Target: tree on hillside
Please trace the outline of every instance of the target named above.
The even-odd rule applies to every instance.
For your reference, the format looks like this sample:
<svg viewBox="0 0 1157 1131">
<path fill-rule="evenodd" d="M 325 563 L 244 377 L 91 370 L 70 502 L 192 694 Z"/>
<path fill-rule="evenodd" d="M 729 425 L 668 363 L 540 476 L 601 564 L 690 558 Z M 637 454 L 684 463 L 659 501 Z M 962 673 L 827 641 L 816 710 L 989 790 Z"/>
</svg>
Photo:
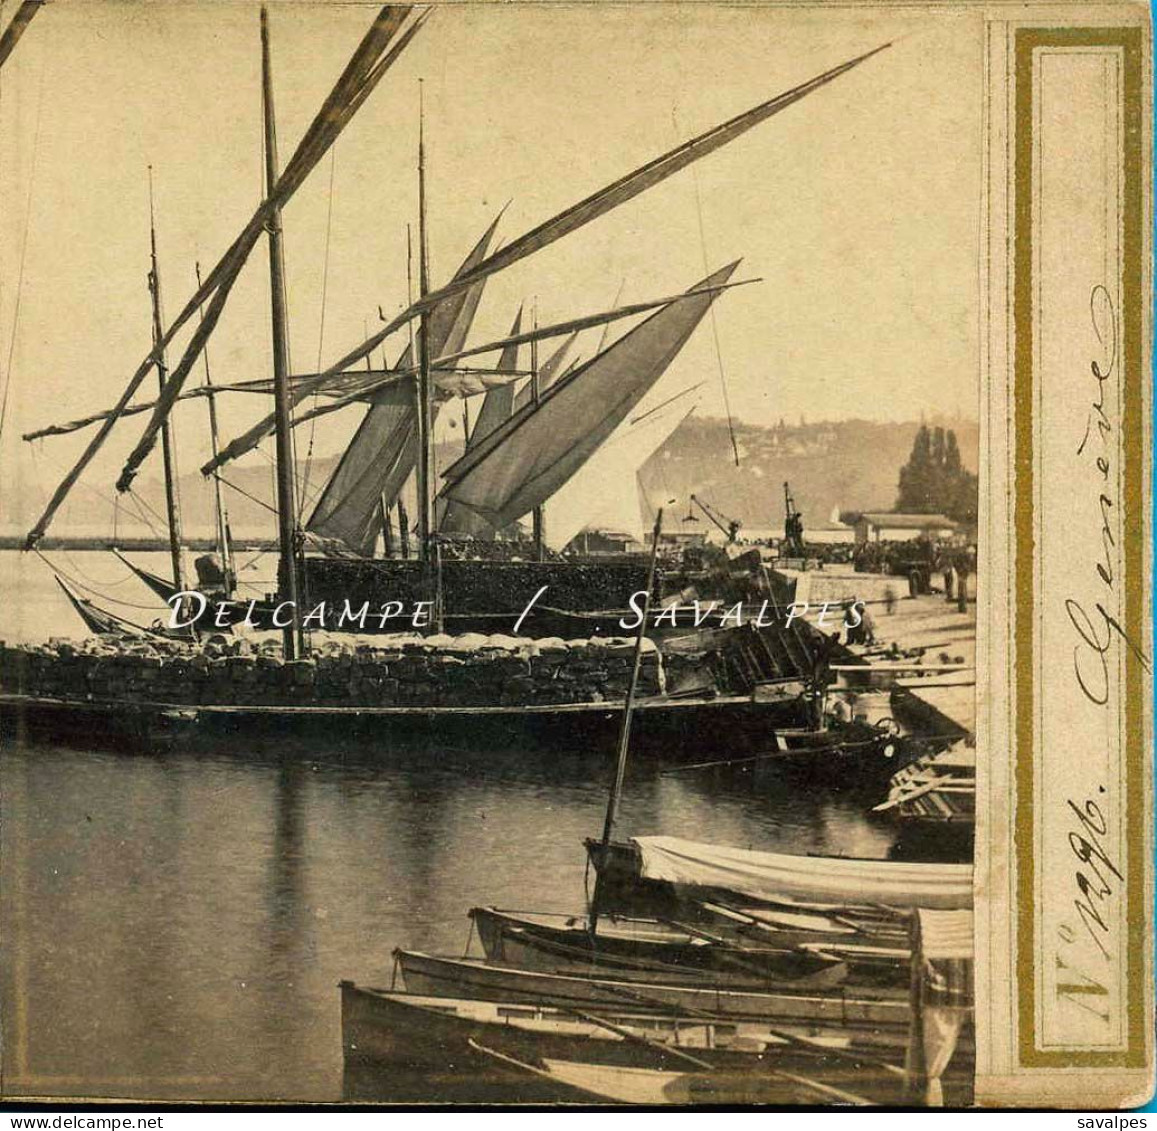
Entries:
<svg viewBox="0 0 1157 1131">
<path fill-rule="evenodd" d="M 975 522 L 978 508 L 977 491 L 977 478 L 963 467 L 955 432 L 938 426 L 932 430 L 922 424 L 916 435 L 908 462 L 900 471 L 896 510 L 913 513 L 941 513 L 961 522 Z"/>
</svg>

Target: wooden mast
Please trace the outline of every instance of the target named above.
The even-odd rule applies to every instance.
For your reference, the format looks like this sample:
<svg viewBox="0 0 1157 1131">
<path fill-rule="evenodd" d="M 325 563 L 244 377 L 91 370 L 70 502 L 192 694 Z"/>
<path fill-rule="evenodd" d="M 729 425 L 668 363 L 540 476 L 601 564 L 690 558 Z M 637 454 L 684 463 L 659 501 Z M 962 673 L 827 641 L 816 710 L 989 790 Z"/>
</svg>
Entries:
<svg viewBox="0 0 1157 1131">
<path fill-rule="evenodd" d="M 441 556 L 432 539 L 432 490 L 431 486 L 433 445 L 429 336 L 431 315 L 429 309 L 422 309 L 418 332 L 418 461 L 416 478 L 419 512 L 419 553 L 423 566 L 433 610 L 432 626 L 437 633 L 442 629 L 442 612 Z M 424 110 L 420 86 L 418 171 L 419 181 L 419 296 L 423 301 L 430 292 L 424 141 Z"/>
<path fill-rule="evenodd" d="M 431 508 L 430 488 L 431 466 L 431 435 L 430 372 L 428 343 L 430 317 L 424 309 L 420 317 L 417 340 L 418 366 L 417 399 L 417 429 L 418 451 L 417 473 L 419 558 L 424 562 L 430 562 Z M 419 140 L 418 155 L 419 216 L 419 298 L 424 300 L 429 292 L 428 247 L 426 219 L 424 120 L 420 84 Z"/>
<path fill-rule="evenodd" d="M 619 741 L 616 771 L 609 798 L 599 852 L 599 877 L 604 874 L 624 782 L 633 712 L 637 689 L 643 645 L 649 626 L 652 595 L 655 583 L 658 550 L 663 518 L 663 507 L 658 507 L 652 534 L 652 544 L 642 613 L 637 632 L 631 674 L 624 709 Z M 597 881 L 589 919 L 589 929 L 592 935 L 596 932 L 599 912 L 599 890 Z"/>
<path fill-rule="evenodd" d="M 280 560 L 279 577 L 279 600 L 291 603 L 289 624 L 283 629 L 283 649 L 286 660 L 297 659 L 304 650 L 304 637 L 300 627 L 300 618 L 296 536 L 297 514 L 294 481 L 295 472 L 291 423 L 291 399 L 288 333 L 280 207 L 270 210 L 267 226 L 269 240 L 276 440 L 276 469 Z M 267 194 L 271 194 L 279 173 L 271 68 L 268 11 L 263 5 L 260 12 L 262 59 L 262 92 Z"/>
<path fill-rule="evenodd" d="M 225 579 L 224 593 L 226 597 L 231 597 L 235 591 L 236 577 L 234 571 L 227 512 L 219 474 L 215 471 L 212 476 L 214 488 L 218 549 Z M 215 459 L 219 450 L 219 433 L 215 393 L 210 391 L 207 397 L 211 450 Z M 202 353 L 204 368 L 204 383 L 206 389 L 213 390 L 210 368 L 207 343 Z M 195 274 L 199 291 L 202 285 L 199 262 L 195 262 Z"/>
<path fill-rule="evenodd" d="M 166 506 L 173 581 L 178 593 L 186 590 L 183 561 L 181 517 L 177 483 L 176 449 L 171 416 L 166 416 L 161 430 Z M 150 244 L 151 264 L 148 280 L 152 306 L 152 332 L 154 347 L 158 346 L 164 333 L 164 324 L 153 198 L 152 165 L 148 166 L 150 223 Z M 160 392 L 163 393 L 168 377 L 168 368 L 165 353 L 162 349 L 157 355 L 156 366 Z"/>
<path fill-rule="evenodd" d="M 544 507 L 540 504 L 533 508 L 532 518 L 533 524 L 533 536 L 535 560 L 542 563 L 544 556 Z M 532 339 L 531 346 L 531 378 L 530 382 L 533 402 L 536 406 L 540 399 L 540 383 L 537 339 Z M 536 299 L 534 307 L 533 328 L 537 333 L 538 327 L 538 308 Z"/>
</svg>

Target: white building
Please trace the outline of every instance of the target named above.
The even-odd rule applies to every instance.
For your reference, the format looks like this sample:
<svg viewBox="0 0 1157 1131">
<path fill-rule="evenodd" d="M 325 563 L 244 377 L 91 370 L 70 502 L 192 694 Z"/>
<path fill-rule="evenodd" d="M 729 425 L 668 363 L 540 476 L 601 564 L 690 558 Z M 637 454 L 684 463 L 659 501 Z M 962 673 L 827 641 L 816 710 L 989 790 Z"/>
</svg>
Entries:
<svg viewBox="0 0 1157 1131">
<path fill-rule="evenodd" d="M 935 539 L 948 539 L 957 531 L 958 524 L 943 515 L 884 512 L 863 513 L 855 525 L 855 539 L 857 544 L 881 541 L 906 541 L 924 537 Z"/>
</svg>

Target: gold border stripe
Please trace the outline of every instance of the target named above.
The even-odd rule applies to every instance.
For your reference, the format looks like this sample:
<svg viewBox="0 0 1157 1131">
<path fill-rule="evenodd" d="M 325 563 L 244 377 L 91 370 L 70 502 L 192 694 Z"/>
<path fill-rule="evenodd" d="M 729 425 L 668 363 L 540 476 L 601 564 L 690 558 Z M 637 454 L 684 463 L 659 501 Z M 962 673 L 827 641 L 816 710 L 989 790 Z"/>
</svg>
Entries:
<svg viewBox="0 0 1157 1131">
<path fill-rule="evenodd" d="M 1124 482 L 1124 621 L 1130 639 L 1144 640 L 1145 503 L 1144 498 L 1144 323 L 1142 115 L 1142 28 L 1080 27 L 1076 28 L 1018 28 L 1015 34 L 1014 362 L 1015 435 L 1015 676 L 1015 853 L 1017 869 L 1017 981 L 1019 1062 L 1024 1067 L 1075 1068 L 1143 1068 L 1146 1063 L 1145 929 L 1150 915 L 1145 888 L 1147 849 L 1145 818 L 1145 679 L 1142 664 L 1129 648 L 1125 649 L 1126 750 L 1125 756 L 1127 970 L 1127 1048 L 1120 1050 L 1039 1050 L 1036 1038 L 1036 967 L 1040 952 L 1035 913 L 1034 712 L 1034 587 L 1033 317 L 1032 169 L 1033 147 L 1033 50 L 1039 47 L 1109 47 L 1123 50 L 1124 170 L 1122 296 L 1124 386 L 1122 413 L 1122 443 Z"/>
</svg>

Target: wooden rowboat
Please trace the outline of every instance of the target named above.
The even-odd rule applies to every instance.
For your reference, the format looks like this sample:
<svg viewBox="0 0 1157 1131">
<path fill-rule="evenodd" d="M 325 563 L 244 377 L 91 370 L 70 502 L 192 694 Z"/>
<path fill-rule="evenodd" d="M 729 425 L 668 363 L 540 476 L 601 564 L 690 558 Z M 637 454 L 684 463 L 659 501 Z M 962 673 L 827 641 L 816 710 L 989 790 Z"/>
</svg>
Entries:
<svg viewBox="0 0 1157 1131">
<path fill-rule="evenodd" d="M 844 1032 L 812 1026 L 777 1026 L 764 1022 L 690 1017 L 608 1008 L 593 1013 L 548 1005 L 430 997 L 357 985 L 341 982 L 342 1039 L 345 1070 L 375 1084 L 368 1091 L 379 1098 L 430 1097 L 433 1079 L 457 1099 L 502 1097 L 503 1102 L 575 1100 L 567 1082 L 534 1076 L 547 1060 L 556 1059 L 612 1068 L 680 1071 L 709 1064 L 714 1071 L 753 1078 L 775 1071 L 829 1079 L 833 1077 L 858 1080 L 858 1086 L 879 1103 L 895 1099 L 903 1080 L 898 1047 L 885 1054 L 856 1046 Z"/>
<path fill-rule="evenodd" d="M 876 1043 L 903 1045 L 911 1016 L 906 993 L 880 989 L 851 992 L 831 989 L 761 990 L 576 976 L 495 966 L 478 959 L 441 957 L 414 951 L 395 950 L 408 992 L 433 996 L 524 1002 L 588 1010 L 606 1007 L 730 1019 L 760 1020 L 776 1024 L 811 1024 L 833 1026 Z"/>
<path fill-rule="evenodd" d="M 623 1067 L 544 1058 L 541 1067 L 517 1060 L 472 1040 L 473 1048 L 507 1065 L 518 1068 L 530 1075 L 574 1090 L 582 1096 L 606 1102 L 651 1106 L 664 1105 L 751 1105 L 755 1104 L 798 1105 L 821 1102 L 854 1106 L 871 1106 L 872 1101 L 858 1094 L 797 1073 L 770 1070 L 762 1073 L 729 1073 L 709 1070 L 687 1071 Z"/>
<path fill-rule="evenodd" d="M 470 913 L 488 961 L 524 969 L 585 975 L 635 978 L 641 971 L 652 980 L 661 980 L 660 974 L 685 981 L 700 977 L 740 984 L 789 983 L 795 985 L 839 985 L 848 972 L 840 961 L 796 947 L 777 945 L 776 940 L 749 943 L 692 925 L 640 918 L 606 917 L 599 919 L 595 935 L 591 934 L 588 916 L 556 913 L 508 912 L 493 908 L 473 908 Z"/>
</svg>

